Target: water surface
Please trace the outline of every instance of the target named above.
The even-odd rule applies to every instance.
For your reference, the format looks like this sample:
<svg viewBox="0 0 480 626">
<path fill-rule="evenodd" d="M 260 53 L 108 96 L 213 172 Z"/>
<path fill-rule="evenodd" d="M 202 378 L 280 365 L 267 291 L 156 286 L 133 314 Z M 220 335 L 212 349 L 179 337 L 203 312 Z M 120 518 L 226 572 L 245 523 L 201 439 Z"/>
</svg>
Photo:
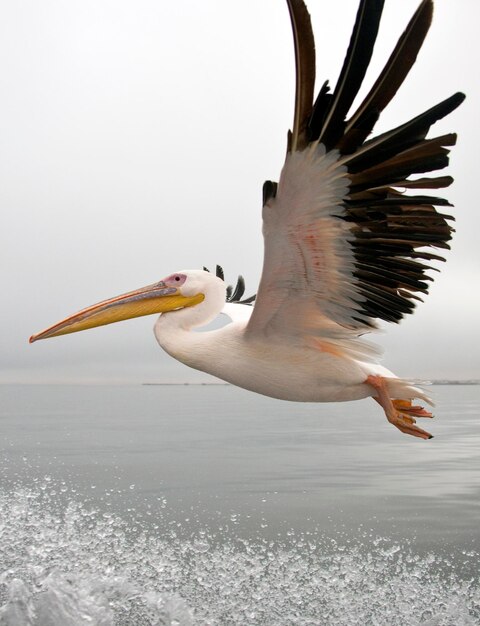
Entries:
<svg viewBox="0 0 480 626">
<path fill-rule="evenodd" d="M 268 399 L 228 386 L 48 387 L 0 387 L 1 401 L 0 625 L 136 624 L 299 625 L 402 624 L 480 624 L 478 569 L 480 457 L 480 387 L 473 386 L 431 387 L 437 403 L 436 418 L 427 424 L 436 437 L 426 442 L 403 435 L 388 424 L 379 407 L 371 401 L 324 405 L 294 404 Z"/>
</svg>

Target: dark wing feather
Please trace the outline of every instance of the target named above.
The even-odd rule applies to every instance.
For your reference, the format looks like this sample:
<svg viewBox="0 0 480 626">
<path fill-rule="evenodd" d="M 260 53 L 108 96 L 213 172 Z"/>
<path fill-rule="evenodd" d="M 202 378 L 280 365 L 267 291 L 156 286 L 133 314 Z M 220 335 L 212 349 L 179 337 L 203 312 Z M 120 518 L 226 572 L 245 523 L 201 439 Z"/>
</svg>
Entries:
<svg viewBox="0 0 480 626">
<path fill-rule="evenodd" d="M 263 197 L 263 201 L 262 206 L 263 206 L 271 199 L 275 198 L 277 190 L 278 184 L 275 182 L 268 180 L 264 182 L 262 193 Z"/>
<path fill-rule="evenodd" d="M 457 93 L 407 122 L 396 128 L 380 135 L 366 142 L 356 150 L 353 154 L 346 156 L 344 162 L 348 164 L 349 172 L 354 173 L 369 168 L 378 163 L 385 164 L 388 159 L 400 154 L 422 142 L 433 124 L 450 113 L 462 103 L 465 98 L 463 93 Z M 456 139 L 455 135 L 447 135 L 437 139 L 445 140 L 447 145 L 454 145 Z"/>
<path fill-rule="evenodd" d="M 296 75 L 296 88 L 293 130 L 290 136 L 289 150 L 296 150 L 304 148 L 308 142 L 306 129 L 312 109 L 315 79 L 315 46 L 310 17 L 303 0 L 287 0 L 294 40 Z"/>
<path fill-rule="evenodd" d="M 416 11 L 394 49 L 384 68 L 368 94 L 357 110 L 346 123 L 345 134 L 340 143 L 340 149 L 344 153 L 354 150 L 368 135 L 374 126 L 376 119 L 394 96 L 408 74 L 416 59 L 430 26 L 433 12 L 433 0 L 424 0 Z"/>
<path fill-rule="evenodd" d="M 323 126 L 318 137 L 322 143 L 328 148 L 336 144 L 343 133 L 345 118 L 362 83 L 372 55 L 384 4 L 384 0 L 361 0 L 358 11 L 350 42 L 340 75 L 329 105 Z M 317 137 L 310 137 L 315 140 Z"/>
<path fill-rule="evenodd" d="M 310 124 L 314 91 L 316 70 L 315 65 L 315 45 L 310 16 L 303 0 L 287 0 L 294 41 L 296 81 L 295 103 L 293 129 L 288 135 L 288 151 L 302 149 L 309 143 L 309 132 L 308 125 Z M 265 181 L 263 188 L 263 205 L 275 197 L 277 190 L 277 182 Z"/>
</svg>

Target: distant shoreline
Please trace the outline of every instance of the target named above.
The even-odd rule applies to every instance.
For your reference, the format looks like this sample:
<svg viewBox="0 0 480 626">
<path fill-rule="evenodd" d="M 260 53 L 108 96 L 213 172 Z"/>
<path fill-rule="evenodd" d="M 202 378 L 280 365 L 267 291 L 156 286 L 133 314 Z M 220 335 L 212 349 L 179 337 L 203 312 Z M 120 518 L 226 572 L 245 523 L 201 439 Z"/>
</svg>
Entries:
<svg viewBox="0 0 480 626">
<path fill-rule="evenodd" d="M 229 386 L 231 383 L 223 382 L 143 382 L 141 386 Z M 480 380 L 434 380 L 425 382 L 424 384 L 435 385 L 480 385 Z"/>
<path fill-rule="evenodd" d="M 143 386 L 230 386 L 230 383 L 224 382 L 159 382 L 157 383 L 145 382 L 140 384 Z"/>
<path fill-rule="evenodd" d="M 480 380 L 435 380 L 430 382 L 433 385 L 480 385 Z"/>
</svg>

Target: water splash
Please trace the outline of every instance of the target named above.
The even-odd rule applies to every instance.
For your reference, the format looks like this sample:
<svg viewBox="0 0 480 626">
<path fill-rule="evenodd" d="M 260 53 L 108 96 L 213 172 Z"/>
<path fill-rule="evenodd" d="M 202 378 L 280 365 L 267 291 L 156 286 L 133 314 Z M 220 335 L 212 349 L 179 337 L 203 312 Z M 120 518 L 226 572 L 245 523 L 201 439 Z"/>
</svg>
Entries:
<svg viewBox="0 0 480 626">
<path fill-rule="evenodd" d="M 189 538 L 180 535 L 161 519 L 155 520 L 157 526 L 135 532 L 127 522 L 117 515 L 99 511 L 77 501 L 65 504 L 51 480 L 39 487 L 0 494 L 0 626 L 7 626 L 187 626 L 251 626 L 268 624 L 278 626 L 420 626 L 471 626 L 480 623 L 480 593 L 478 581 L 462 573 L 478 569 L 479 554 L 472 551 L 451 557 L 432 554 L 420 557 L 408 544 L 400 545 L 380 537 L 358 537 L 356 541 L 293 533 L 287 541 L 247 540 L 202 529 Z"/>
</svg>

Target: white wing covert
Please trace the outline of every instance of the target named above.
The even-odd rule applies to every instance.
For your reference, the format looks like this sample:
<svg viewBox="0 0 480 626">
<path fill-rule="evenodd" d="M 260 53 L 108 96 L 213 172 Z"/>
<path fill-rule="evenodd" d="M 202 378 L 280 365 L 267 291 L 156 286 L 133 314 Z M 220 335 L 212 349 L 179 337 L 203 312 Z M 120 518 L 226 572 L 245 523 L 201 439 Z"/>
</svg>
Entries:
<svg viewBox="0 0 480 626">
<path fill-rule="evenodd" d="M 350 232 L 349 224 L 337 217 L 344 213 L 343 200 L 348 192 L 348 180 L 345 167 L 338 164 L 338 151 L 326 152 L 324 145 L 315 142 L 300 152 L 289 153 L 279 181 L 276 197 L 268 200 L 263 209 L 263 227 L 265 243 L 265 260 L 259 294 L 267 306 L 263 307 L 258 295 L 254 314 L 257 319 L 262 315 L 262 326 L 268 322 L 271 328 L 278 325 L 277 330 L 286 330 L 291 334 L 306 331 L 310 320 L 312 326 L 325 325 L 328 318 L 349 325 L 352 316 L 355 312 L 355 303 L 351 298 L 357 296 L 352 288 L 353 254 L 348 239 Z"/>
</svg>

